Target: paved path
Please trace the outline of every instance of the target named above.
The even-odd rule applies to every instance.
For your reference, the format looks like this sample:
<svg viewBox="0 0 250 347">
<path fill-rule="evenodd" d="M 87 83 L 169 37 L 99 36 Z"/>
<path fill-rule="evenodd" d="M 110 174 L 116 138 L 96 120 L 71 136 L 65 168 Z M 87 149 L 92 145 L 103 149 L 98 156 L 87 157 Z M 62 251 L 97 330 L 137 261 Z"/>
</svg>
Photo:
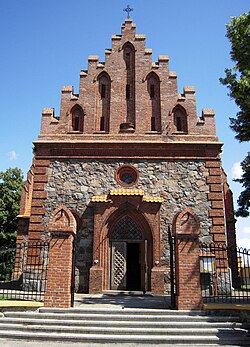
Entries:
<svg viewBox="0 0 250 347">
<path fill-rule="evenodd" d="M 120 292 L 122 293 L 114 292 L 115 293 L 109 292 L 105 293 L 92 295 L 88 294 L 75 294 L 74 307 L 80 307 L 84 308 L 88 307 L 120 309 L 125 308 L 158 309 L 164 309 L 170 308 L 171 304 L 171 300 L 170 296 L 156 295 L 150 294 L 134 293 Z"/>
</svg>

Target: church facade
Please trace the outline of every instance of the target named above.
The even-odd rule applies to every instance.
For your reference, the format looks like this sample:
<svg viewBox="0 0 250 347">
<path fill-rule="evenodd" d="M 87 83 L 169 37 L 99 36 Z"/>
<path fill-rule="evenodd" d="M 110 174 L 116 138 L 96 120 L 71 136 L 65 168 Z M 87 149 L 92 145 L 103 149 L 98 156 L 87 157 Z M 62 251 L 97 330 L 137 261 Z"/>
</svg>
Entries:
<svg viewBox="0 0 250 347">
<path fill-rule="evenodd" d="M 73 86 L 62 87 L 60 114 L 57 118 L 52 108 L 45 108 L 42 113 L 41 129 L 38 139 L 34 143 L 34 159 L 23 190 L 20 209 L 18 242 L 25 240 L 49 240 L 57 234 L 58 239 L 65 231 L 75 239 L 74 247 L 62 251 L 71 264 L 74 256 L 74 279 L 76 291 L 86 293 L 100 293 L 107 290 L 138 291 L 149 291 L 160 294 L 170 291 L 171 281 L 171 264 L 169 233 L 175 238 L 175 276 L 178 296 L 185 298 L 195 297 L 199 280 L 198 242 L 235 242 L 231 196 L 221 164 L 220 156 L 222 145 L 216 134 L 214 113 L 212 109 L 203 109 L 200 118 L 197 114 L 194 87 L 184 87 L 182 95 L 177 91 L 177 73 L 169 71 L 169 60 L 167 56 L 159 56 L 157 63 L 152 61 L 152 50 L 146 47 L 146 36 L 136 33 L 136 27 L 131 18 L 127 18 L 121 28 L 121 34 L 112 36 L 112 48 L 105 50 L 105 62 L 100 62 L 98 56 L 88 56 L 88 69 L 80 72 L 79 94 L 74 93 Z M 193 244 L 194 252 L 189 249 L 184 253 L 182 245 Z M 68 280 L 62 271 L 58 281 L 63 282 Z M 53 261 L 60 269 L 60 259 L 56 256 Z M 191 274 L 195 277 L 194 281 L 184 278 Z M 193 295 L 187 292 L 192 287 Z"/>
</svg>

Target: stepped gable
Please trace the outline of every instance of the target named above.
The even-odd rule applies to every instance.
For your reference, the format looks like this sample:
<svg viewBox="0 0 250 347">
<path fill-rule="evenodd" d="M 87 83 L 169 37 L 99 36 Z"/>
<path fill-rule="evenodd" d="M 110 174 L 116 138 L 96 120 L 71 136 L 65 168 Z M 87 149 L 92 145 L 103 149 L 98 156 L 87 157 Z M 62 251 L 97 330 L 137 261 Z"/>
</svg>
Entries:
<svg viewBox="0 0 250 347">
<path fill-rule="evenodd" d="M 146 35 L 136 33 L 136 27 L 131 18 L 126 18 L 121 28 L 121 35 L 112 35 L 112 48 L 105 50 L 105 62 L 100 62 L 98 56 L 92 55 L 88 57 L 88 69 L 80 72 L 79 94 L 75 94 L 73 86 L 66 86 L 62 88 L 60 111 L 60 117 L 55 116 L 53 108 L 45 108 L 42 113 L 42 123 L 38 142 L 51 141 L 120 141 L 135 140 L 140 141 L 209 142 L 219 141 L 216 136 L 214 114 L 213 110 L 207 108 L 202 110 L 201 116 L 198 115 L 196 110 L 195 87 L 185 86 L 182 94 L 178 94 L 177 83 L 177 76 L 175 72 L 169 71 L 169 57 L 164 55 L 159 55 L 157 62 L 152 61 L 152 50 L 146 47 Z"/>
</svg>

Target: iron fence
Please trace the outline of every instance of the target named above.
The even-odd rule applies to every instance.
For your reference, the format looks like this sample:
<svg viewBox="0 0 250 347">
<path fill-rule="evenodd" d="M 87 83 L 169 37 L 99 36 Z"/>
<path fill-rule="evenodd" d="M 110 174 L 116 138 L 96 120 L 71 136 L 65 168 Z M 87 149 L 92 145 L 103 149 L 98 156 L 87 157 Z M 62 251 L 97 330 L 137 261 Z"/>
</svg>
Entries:
<svg viewBox="0 0 250 347">
<path fill-rule="evenodd" d="M 201 289 L 204 302 L 243 303 L 250 303 L 250 250 L 239 248 L 231 248 L 225 244 L 214 243 L 210 244 L 200 244 L 200 261 L 201 283 Z"/>
<path fill-rule="evenodd" d="M 43 301 L 47 279 L 47 270 L 49 255 L 49 242 L 40 241 L 33 241 L 21 243 L 17 243 L 15 247 L 9 248 L 4 247 L 0 248 L 0 299 L 32 300 L 37 301 Z"/>
</svg>

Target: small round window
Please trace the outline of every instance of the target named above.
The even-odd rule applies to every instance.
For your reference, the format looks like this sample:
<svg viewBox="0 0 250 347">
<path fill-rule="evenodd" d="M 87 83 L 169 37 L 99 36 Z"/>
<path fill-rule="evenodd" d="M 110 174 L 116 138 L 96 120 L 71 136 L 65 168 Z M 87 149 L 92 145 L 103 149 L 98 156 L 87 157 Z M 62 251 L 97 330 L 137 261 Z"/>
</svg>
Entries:
<svg viewBox="0 0 250 347">
<path fill-rule="evenodd" d="M 124 165 L 120 167 L 119 167 L 116 173 L 116 179 L 119 184 L 125 187 L 129 187 L 135 185 L 137 182 L 138 178 L 138 174 L 137 170 L 133 167 L 128 165 Z"/>
</svg>

